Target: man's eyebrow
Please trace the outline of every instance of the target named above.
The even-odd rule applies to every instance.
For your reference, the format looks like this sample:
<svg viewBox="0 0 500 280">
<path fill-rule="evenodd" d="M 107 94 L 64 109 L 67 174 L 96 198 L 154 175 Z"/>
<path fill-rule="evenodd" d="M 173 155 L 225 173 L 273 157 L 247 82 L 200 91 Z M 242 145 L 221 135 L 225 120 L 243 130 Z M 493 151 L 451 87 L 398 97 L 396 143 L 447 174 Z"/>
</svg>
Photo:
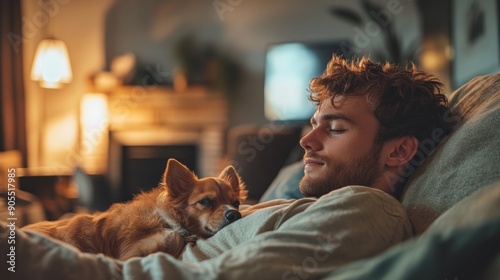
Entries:
<svg viewBox="0 0 500 280">
<path fill-rule="evenodd" d="M 339 113 L 334 113 L 336 114 L 325 114 L 320 116 L 320 120 L 323 121 L 342 120 L 349 122 L 354 124 L 355 122 L 354 120 L 343 114 Z M 316 121 L 313 117 L 311 120 L 311 123 L 316 123 Z"/>
</svg>

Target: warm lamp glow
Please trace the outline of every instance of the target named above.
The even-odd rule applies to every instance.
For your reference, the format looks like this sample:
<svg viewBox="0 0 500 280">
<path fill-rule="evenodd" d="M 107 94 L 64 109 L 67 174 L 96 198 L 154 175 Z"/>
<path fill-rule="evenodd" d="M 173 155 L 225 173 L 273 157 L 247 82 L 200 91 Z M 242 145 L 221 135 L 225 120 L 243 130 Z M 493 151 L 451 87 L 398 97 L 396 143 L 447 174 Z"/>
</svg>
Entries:
<svg viewBox="0 0 500 280">
<path fill-rule="evenodd" d="M 108 106 L 107 95 L 98 93 L 86 93 L 83 97 L 81 102 L 80 113 L 81 138 L 80 141 L 80 154 L 83 160 L 82 165 L 86 172 L 95 173 L 105 172 L 106 166 L 108 140 Z"/>
<path fill-rule="evenodd" d="M 83 96 L 81 107 L 81 112 L 80 116 L 81 124 L 84 129 L 93 130 L 101 130 L 105 128 L 107 123 L 108 117 L 108 110 L 107 97 L 105 94 L 93 93 L 88 93 Z"/>
<path fill-rule="evenodd" d="M 72 73 L 67 49 L 65 43 L 59 40 L 51 39 L 46 39 L 41 41 L 37 48 L 31 74 L 31 79 L 39 82 L 42 87 L 47 88 L 60 88 L 62 83 L 69 83 L 72 79 Z"/>
</svg>

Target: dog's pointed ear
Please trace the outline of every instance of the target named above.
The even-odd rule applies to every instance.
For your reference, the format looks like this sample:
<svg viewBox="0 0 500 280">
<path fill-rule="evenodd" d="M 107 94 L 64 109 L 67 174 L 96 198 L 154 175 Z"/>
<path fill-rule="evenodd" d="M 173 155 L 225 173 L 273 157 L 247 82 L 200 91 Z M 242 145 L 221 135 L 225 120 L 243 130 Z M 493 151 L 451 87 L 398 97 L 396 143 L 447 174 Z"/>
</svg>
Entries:
<svg viewBox="0 0 500 280">
<path fill-rule="evenodd" d="M 232 165 L 229 165 L 220 173 L 219 178 L 224 180 L 228 182 L 235 192 L 239 193 L 239 199 L 242 203 L 247 197 L 248 192 L 243 181 Z"/>
<path fill-rule="evenodd" d="M 196 175 L 184 165 L 175 159 L 172 158 L 168 160 L 166 168 L 163 177 L 163 184 L 167 189 L 170 196 L 174 198 L 191 191 L 194 186 L 197 179 Z"/>
</svg>

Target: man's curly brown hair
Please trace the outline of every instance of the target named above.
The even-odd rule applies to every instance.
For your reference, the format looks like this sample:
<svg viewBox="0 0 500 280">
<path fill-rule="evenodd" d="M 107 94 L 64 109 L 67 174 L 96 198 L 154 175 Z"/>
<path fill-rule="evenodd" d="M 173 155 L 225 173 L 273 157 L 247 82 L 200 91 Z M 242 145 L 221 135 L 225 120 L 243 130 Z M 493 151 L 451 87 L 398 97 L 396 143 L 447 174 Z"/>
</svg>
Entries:
<svg viewBox="0 0 500 280">
<path fill-rule="evenodd" d="M 447 134 L 451 131 L 452 123 L 445 116 L 448 111 L 448 102 L 446 97 L 442 92 L 442 83 L 433 75 L 420 71 L 412 62 L 402 69 L 398 65 L 387 63 L 375 63 L 365 57 L 349 62 L 335 54 L 328 64 L 324 73 L 320 76 L 312 79 L 309 86 L 310 92 L 309 98 L 318 106 L 326 99 L 330 99 L 333 105 L 333 99 L 338 96 L 365 96 L 372 107 L 373 113 L 380 123 L 380 128 L 375 141 L 381 142 L 403 136 L 413 136 L 421 142 L 426 139 L 431 139 L 433 131 L 440 129 L 442 133 Z"/>
</svg>

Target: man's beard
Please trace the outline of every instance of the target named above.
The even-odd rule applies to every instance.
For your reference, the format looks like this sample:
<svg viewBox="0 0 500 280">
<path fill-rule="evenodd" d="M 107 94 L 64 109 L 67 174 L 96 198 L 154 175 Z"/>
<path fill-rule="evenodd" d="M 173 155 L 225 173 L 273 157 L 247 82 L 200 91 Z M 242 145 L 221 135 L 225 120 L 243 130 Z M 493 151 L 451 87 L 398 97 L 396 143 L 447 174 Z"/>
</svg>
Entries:
<svg viewBox="0 0 500 280">
<path fill-rule="evenodd" d="M 300 182 L 300 190 L 303 195 L 307 197 L 319 197 L 332 191 L 349 185 L 360 185 L 369 187 L 373 185 L 382 172 L 379 162 L 382 148 L 382 143 L 378 143 L 376 142 L 370 152 L 358 158 L 354 158 L 348 162 L 335 163 L 333 160 L 329 159 L 327 162 L 329 169 L 326 174 L 322 174 L 323 176 L 315 178 L 310 178 L 307 174 L 307 172 Z"/>
</svg>

